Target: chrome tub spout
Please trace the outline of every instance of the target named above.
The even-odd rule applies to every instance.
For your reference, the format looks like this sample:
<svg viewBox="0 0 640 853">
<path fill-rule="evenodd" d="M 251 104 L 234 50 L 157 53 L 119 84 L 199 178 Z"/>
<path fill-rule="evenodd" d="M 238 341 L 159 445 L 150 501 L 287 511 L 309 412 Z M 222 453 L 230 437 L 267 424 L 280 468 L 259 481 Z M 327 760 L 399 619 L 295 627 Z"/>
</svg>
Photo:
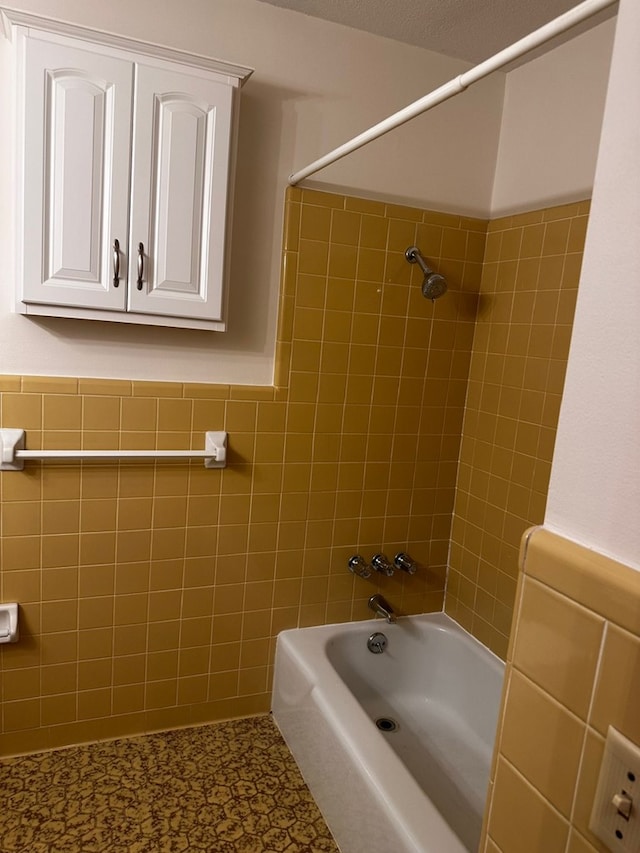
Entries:
<svg viewBox="0 0 640 853">
<path fill-rule="evenodd" d="M 391 606 L 381 594 L 373 594 L 368 601 L 368 607 L 377 615 L 384 617 L 389 624 L 396 622 L 396 614 Z"/>
</svg>

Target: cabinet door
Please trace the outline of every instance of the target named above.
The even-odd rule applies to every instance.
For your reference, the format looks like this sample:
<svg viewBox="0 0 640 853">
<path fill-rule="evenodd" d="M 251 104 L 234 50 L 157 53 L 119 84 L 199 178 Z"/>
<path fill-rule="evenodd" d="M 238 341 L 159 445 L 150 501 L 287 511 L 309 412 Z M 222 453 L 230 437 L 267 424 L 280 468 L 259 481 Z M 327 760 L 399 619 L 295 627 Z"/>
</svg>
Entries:
<svg viewBox="0 0 640 853">
<path fill-rule="evenodd" d="M 210 320 L 222 319 L 226 224 L 233 87 L 187 72 L 160 69 L 139 65 L 136 71 L 130 246 L 130 279 L 128 309 L 133 312 Z M 142 263 L 142 275 L 137 263 Z"/>
<path fill-rule="evenodd" d="M 133 64 L 124 60 L 29 36 L 23 41 L 24 129 L 21 176 L 23 204 L 21 252 L 22 302 L 124 310 L 126 301 L 126 261 Z M 114 281 L 114 241 L 120 241 L 120 281 Z"/>
</svg>

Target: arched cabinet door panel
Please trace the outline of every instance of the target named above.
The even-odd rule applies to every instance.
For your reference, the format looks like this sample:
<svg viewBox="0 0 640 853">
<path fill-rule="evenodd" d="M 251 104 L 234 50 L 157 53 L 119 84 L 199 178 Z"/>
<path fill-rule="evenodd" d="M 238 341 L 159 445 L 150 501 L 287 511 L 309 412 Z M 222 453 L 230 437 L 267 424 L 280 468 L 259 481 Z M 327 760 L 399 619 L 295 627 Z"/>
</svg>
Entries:
<svg viewBox="0 0 640 853">
<path fill-rule="evenodd" d="M 144 247 L 141 286 L 138 282 L 139 255 L 130 254 L 128 279 L 137 283 L 128 290 L 128 308 L 132 311 L 222 320 L 226 206 L 232 113 L 231 89 L 223 84 L 185 74 L 142 67 L 138 68 L 136 83 L 136 112 L 133 137 L 136 154 L 132 174 L 131 243 L 138 250 L 141 242 Z"/>
<path fill-rule="evenodd" d="M 125 287 L 114 287 L 112 248 L 116 239 L 124 247 L 128 239 L 129 177 L 133 68 L 130 62 L 32 38 L 25 39 L 24 76 L 24 144 L 23 193 L 24 210 L 22 300 L 90 308 L 123 310 L 125 306 Z"/>
</svg>

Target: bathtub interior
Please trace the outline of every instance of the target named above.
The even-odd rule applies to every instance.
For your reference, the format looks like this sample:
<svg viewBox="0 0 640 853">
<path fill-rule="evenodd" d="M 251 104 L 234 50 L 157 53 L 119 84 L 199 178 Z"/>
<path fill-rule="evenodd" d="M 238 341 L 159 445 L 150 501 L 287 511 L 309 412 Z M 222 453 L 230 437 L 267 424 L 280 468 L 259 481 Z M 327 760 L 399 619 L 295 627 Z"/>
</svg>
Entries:
<svg viewBox="0 0 640 853">
<path fill-rule="evenodd" d="M 490 754 L 493 747 L 504 669 L 503 662 L 444 614 L 437 613 L 426 617 L 404 618 L 391 625 L 374 621 L 372 625 L 388 639 L 383 654 L 371 654 L 363 638 L 368 638 L 371 621 L 354 625 L 355 630 L 344 631 L 334 630 L 324 644 L 325 654 L 344 684 L 363 706 L 377 697 L 391 699 L 394 703 L 431 706 L 454 718 L 465 741 L 471 739 L 482 742 Z"/>
<path fill-rule="evenodd" d="M 430 833 L 423 820 L 410 830 L 419 800 L 414 797 L 412 813 L 401 814 L 403 802 L 392 819 L 414 833 L 403 849 L 420 851 L 477 850 L 481 827 L 502 684 L 504 664 L 442 613 L 419 617 L 406 617 L 389 626 L 380 620 L 287 632 L 305 676 L 309 693 L 305 700 L 308 719 L 316 718 L 311 706 L 322 706 L 329 721 L 341 734 L 345 753 L 353 755 L 355 767 L 360 767 L 382 787 L 382 798 L 389 803 L 400 789 L 408 791 L 405 775 L 430 808 L 434 807 L 456 838 L 441 841 L 438 847 L 422 846 L 419 838 Z M 367 639 L 374 629 L 387 635 L 388 645 L 384 653 L 376 655 L 367 650 Z M 390 720 L 398 726 L 391 732 L 376 726 L 377 721 Z M 304 728 L 304 717 L 295 724 Z M 418 807 L 426 814 L 428 810 L 424 804 Z M 383 792 L 387 783 L 394 790 Z M 325 815 L 332 830 L 331 816 Z"/>
<path fill-rule="evenodd" d="M 325 642 L 327 657 L 349 691 L 354 695 L 372 725 L 377 725 L 382 735 L 424 792 L 468 849 L 476 850 L 479 842 L 500 698 L 503 667 L 492 655 L 485 656 L 476 642 L 446 624 L 431 623 L 434 630 L 425 632 L 416 621 L 401 620 L 379 629 L 388 640 L 384 653 L 372 654 L 366 646 L 367 631 L 339 632 Z M 477 666 L 479 653 L 484 666 Z"/>
</svg>

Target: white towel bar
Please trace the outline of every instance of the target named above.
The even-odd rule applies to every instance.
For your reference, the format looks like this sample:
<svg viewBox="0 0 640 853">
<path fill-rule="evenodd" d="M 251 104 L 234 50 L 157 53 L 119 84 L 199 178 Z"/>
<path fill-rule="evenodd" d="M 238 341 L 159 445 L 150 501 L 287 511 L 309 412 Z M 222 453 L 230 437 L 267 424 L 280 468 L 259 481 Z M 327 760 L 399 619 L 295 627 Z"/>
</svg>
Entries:
<svg viewBox="0 0 640 853">
<path fill-rule="evenodd" d="M 203 459 L 206 468 L 222 468 L 226 466 L 227 433 L 223 431 L 209 431 L 205 433 L 205 450 L 28 450 L 24 449 L 25 431 L 21 429 L 0 429 L 0 470 L 23 470 L 25 460 L 54 460 L 71 461 L 78 460 L 99 461 L 122 460 Z"/>
</svg>

